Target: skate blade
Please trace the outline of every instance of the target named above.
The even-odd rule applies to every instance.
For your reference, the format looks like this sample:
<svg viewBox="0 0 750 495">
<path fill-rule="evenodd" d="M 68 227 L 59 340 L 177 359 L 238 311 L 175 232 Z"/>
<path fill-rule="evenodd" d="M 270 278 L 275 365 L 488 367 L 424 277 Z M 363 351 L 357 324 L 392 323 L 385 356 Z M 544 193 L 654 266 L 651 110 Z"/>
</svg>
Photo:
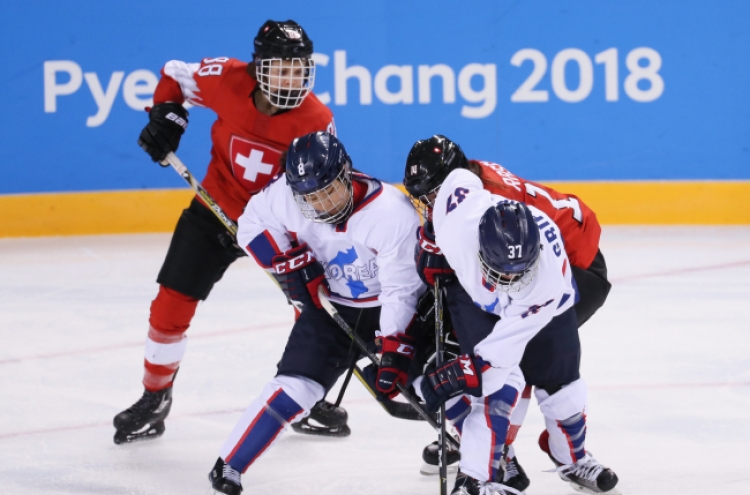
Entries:
<svg viewBox="0 0 750 495">
<path fill-rule="evenodd" d="M 424 462 L 420 468 L 420 474 L 427 476 L 439 475 L 439 468 L 438 466 L 425 463 Z M 458 471 L 458 462 L 447 465 L 447 473 L 453 473 Z"/>
<path fill-rule="evenodd" d="M 347 424 L 340 427 L 333 428 L 324 426 L 317 426 L 307 423 L 299 422 L 291 425 L 292 429 L 296 432 L 301 434 L 334 437 L 348 437 L 351 433 L 351 431 Z"/>
<path fill-rule="evenodd" d="M 583 493 L 589 495 L 622 495 L 618 488 L 614 486 L 611 490 L 604 492 L 598 492 L 585 487 L 583 487 L 572 482 L 568 481 L 569 485 L 575 490 L 580 493 Z"/>
<path fill-rule="evenodd" d="M 160 437 L 164 433 L 165 429 L 164 423 L 162 420 L 151 425 L 146 425 L 140 430 L 130 433 L 126 432 L 116 431 L 113 439 L 115 444 L 131 443 L 136 441 L 152 439 Z"/>
</svg>

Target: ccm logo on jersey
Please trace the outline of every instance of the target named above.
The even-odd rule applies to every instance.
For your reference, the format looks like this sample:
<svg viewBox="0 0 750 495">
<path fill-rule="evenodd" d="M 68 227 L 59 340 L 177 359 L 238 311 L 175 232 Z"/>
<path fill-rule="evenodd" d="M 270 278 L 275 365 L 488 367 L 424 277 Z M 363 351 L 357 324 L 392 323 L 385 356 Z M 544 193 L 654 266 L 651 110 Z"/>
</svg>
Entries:
<svg viewBox="0 0 750 495">
<path fill-rule="evenodd" d="M 274 266 L 274 268 L 277 274 L 282 274 L 291 272 L 299 269 L 310 264 L 315 260 L 311 252 L 307 252 L 291 259 L 285 261 Z"/>
<path fill-rule="evenodd" d="M 188 122 L 174 113 L 172 112 L 171 112 L 166 115 L 167 119 L 172 121 L 186 130 L 188 123 Z"/>
</svg>

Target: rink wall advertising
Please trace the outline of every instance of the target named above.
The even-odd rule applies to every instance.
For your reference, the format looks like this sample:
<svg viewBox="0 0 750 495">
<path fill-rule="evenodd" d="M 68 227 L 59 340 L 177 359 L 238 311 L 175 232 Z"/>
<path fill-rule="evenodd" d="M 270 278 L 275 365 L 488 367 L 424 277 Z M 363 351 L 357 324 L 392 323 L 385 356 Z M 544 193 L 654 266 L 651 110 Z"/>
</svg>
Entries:
<svg viewBox="0 0 750 495">
<path fill-rule="evenodd" d="M 726 1 L 714 4 L 693 0 L 654 2 L 642 0 L 602 2 L 592 0 L 437 2 L 372 1 L 365 6 L 352 2 L 220 2 L 209 10 L 200 2 L 45 2 L 12 0 L 4 10 L 4 75 L 0 80 L 5 115 L 1 131 L 0 236 L 169 231 L 192 194 L 172 170 L 154 165 L 136 144 L 164 62 L 174 59 L 194 62 L 222 55 L 250 61 L 253 37 L 265 19 L 298 20 L 314 41 L 317 72 L 314 93 L 334 111 L 338 133 L 358 168 L 394 184 L 401 181 L 405 157 L 414 141 L 441 132 L 460 144 L 469 157 L 499 162 L 516 174 L 578 195 L 595 210 L 603 223 L 657 224 L 666 223 L 750 224 L 750 51 L 750 1 Z M 196 176 L 203 177 L 209 159 L 211 110 L 190 108 L 190 124 L 177 153 Z"/>
</svg>

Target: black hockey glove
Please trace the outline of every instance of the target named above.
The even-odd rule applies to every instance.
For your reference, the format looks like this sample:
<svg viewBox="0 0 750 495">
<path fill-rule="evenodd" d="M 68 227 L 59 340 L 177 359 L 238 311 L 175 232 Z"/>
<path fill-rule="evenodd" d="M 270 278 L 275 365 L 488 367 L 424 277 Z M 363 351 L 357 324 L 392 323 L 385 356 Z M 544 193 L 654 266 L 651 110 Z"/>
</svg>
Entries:
<svg viewBox="0 0 750 495">
<path fill-rule="evenodd" d="M 305 243 L 299 247 L 293 248 L 282 254 L 276 255 L 272 260 L 273 275 L 287 297 L 300 311 L 306 306 L 314 306 L 318 308 L 322 308 L 317 289 L 322 285 L 328 291 L 324 268 L 316 259 L 313 253 Z"/>
<path fill-rule="evenodd" d="M 188 113 L 183 106 L 177 103 L 161 103 L 153 106 L 149 113 L 149 122 L 142 131 L 138 140 L 138 144 L 155 162 L 160 163 L 170 151 L 177 151 L 181 137 L 188 125 Z"/>
<path fill-rule="evenodd" d="M 399 394 L 397 383 L 405 387 L 408 377 L 408 372 L 415 354 L 414 342 L 412 338 L 404 334 L 400 334 L 395 336 L 389 336 L 384 338 L 382 344 L 382 356 L 375 383 L 378 391 L 390 399 Z"/>
<path fill-rule="evenodd" d="M 450 283 L 455 277 L 454 271 L 450 266 L 441 251 L 435 242 L 435 236 L 432 223 L 428 221 L 421 227 L 417 231 L 417 236 L 418 242 L 415 251 L 415 261 L 420 279 L 429 286 L 433 286 L 435 281 L 435 276 L 440 276 L 442 283 Z"/>
<path fill-rule="evenodd" d="M 479 398 L 482 394 L 481 371 L 482 361 L 467 354 L 445 362 L 441 367 L 437 368 L 433 364 L 429 365 L 425 371 L 421 386 L 421 391 L 426 403 L 426 409 L 430 412 L 436 412 L 448 399 L 465 393 Z"/>
</svg>

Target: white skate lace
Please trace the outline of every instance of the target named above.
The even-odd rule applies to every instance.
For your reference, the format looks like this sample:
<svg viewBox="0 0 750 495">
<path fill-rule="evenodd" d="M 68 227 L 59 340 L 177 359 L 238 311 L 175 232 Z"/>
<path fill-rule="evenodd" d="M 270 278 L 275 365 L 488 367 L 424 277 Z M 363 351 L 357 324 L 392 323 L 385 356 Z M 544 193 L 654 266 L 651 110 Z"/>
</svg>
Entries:
<svg viewBox="0 0 750 495">
<path fill-rule="evenodd" d="M 600 473 L 605 469 L 589 452 L 584 457 L 575 463 L 563 465 L 547 472 L 557 472 L 566 475 L 573 475 L 581 479 L 587 480 L 595 484 Z"/>
<path fill-rule="evenodd" d="M 523 492 L 514 489 L 505 485 L 499 483 L 489 482 L 484 483 L 480 483 L 479 489 L 480 487 L 479 495 L 523 495 Z"/>
<path fill-rule="evenodd" d="M 225 463 L 223 466 L 223 477 L 237 485 L 242 485 L 240 480 L 241 476 L 240 472 L 233 469 L 230 465 Z"/>
<path fill-rule="evenodd" d="M 504 477 L 504 481 L 506 481 L 518 475 L 519 475 L 514 459 L 512 459 L 508 461 L 506 465 L 506 469 Z"/>
</svg>

